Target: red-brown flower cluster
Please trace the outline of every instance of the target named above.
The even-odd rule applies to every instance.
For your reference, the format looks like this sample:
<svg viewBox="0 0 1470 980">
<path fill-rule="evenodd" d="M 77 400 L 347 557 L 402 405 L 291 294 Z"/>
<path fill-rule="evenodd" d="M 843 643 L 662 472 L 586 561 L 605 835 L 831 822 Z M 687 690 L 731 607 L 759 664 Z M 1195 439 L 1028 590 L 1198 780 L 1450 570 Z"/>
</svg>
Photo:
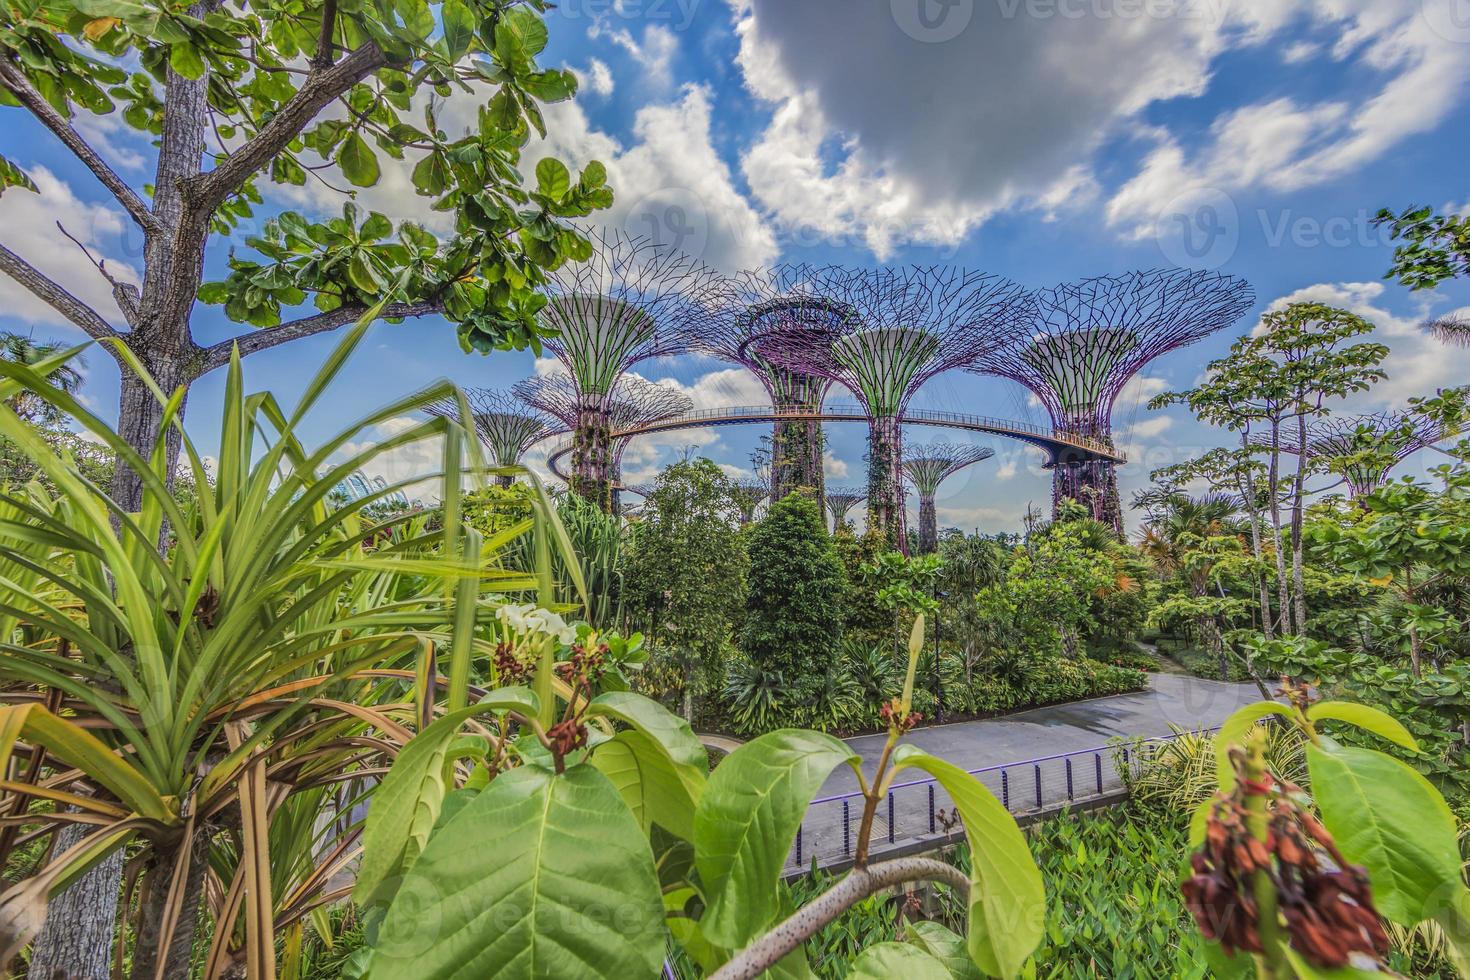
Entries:
<svg viewBox="0 0 1470 980">
<path fill-rule="evenodd" d="M 572 645 L 569 659 L 556 664 L 555 669 L 562 677 L 570 682 L 582 680 L 589 686 L 599 680 L 605 669 L 609 646 L 605 643 L 600 643 L 590 652 L 579 642 Z"/>
<path fill-rule="evenodd" d="M 884 723 L 892 730 L 896 729 L 899 734 L 906 733 L 916 726 L 923 718 L 922 713 L 915 711 L 910 711 L 906 716 L 901 714 L 901 705 L 898 697 L 880 705 L 880 716 Z"/>
<path fill-rule="evenodd" d="M 530 665 L 521 661 L 516 655 L 516 650 L 513 644 L 501 641 L 495 649 L 494 662 L 500 685 L 512 685 L 523 682 L 530 673 Z"/>
<path fill-rule="evenodd" d="M 552 744 L 554 753 L 561 758 L 587 744 L 588 730 L 578 717 L 565 718 L 551 727 L 547 732 L 547 738 Z"/>
<path fill-rule="evenodd" d="M 1257 871 L 1268 875 L 1291 947 L 1313 964 L 1325 968 L 1346 967 L 1355 952 L 1380 961 L 1388 952 L 1388 939 L 1374 906 L 1366 873 L 1344 861 L 1329 833 L 1314 816 L 1294 803 L 1295 787 L 1286 783 L 1277 794 L 1268 775 L 1264 785 L 1241 782 L 1234 794 L 1219 798 L 1209 819 L 1203 847 L 1190 857 L 1193 875 L 1181 885 L 1186 903 L 1205 937 L 1219 942 L 1225 952 L 1263 953 L 1259 910 L 1252 884 Z M 1273 796 L 1267 840 L 1261 841 L 1249 831 L 1243 799 L 1252 793 Z"/>
</svg>

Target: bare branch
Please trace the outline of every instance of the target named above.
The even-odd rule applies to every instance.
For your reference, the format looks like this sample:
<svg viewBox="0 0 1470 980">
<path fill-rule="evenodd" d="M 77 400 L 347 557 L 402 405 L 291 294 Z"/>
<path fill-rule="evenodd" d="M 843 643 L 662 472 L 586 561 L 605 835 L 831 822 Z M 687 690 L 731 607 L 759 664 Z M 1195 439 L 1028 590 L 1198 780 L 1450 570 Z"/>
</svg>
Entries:
<svg viewBox="0 0 1470 980">
<path fill-rule="evenodd" d="M 59 312 L 95 340 L 118 335 L 117 331 L 92 308 L 36 269 L 15 253 L 0 244 L 0 270 Z"/>
<path fill-rule="evenodd" d="M 301 338 L 333 330 L 356 320 L 370 309 L 362 304 L 349 304 L 330 311 L 309 316 L 216 343 L 203 351 L 203 371 L 208 371 L 226 364 L 234 347 L 238 346 L 242 357 Z M 435 302 L 391 303 L 383 309 L 380 318 L 416 317 L 442 312 L 442 306 Z"/>
<path fill-rule="evenodd" d="M 324 68 L 330 65 L 333 59 L 333 34 L 335 27 L 337 8 L 337 0 L 325 0 L 322 10 L 322 23 L 316 51 L 312 61 L 313 68 Z"/>
<path fill-rule="evenodd" d="M 213 170 L 190 179 L 186 196 L 191 206 L 202 214 L 210 214 L 255 173 L 263 168 L 295 138 L 323 108 L 358 82 L 389 63 L 387 57 L 375 43 L 369 42 L 356 49 L 340 61 L 311 73 L 296 92 L 255 135 Z"/>
<path fill-rule="evenodd" d="M 910 881 L 931 880 L 943 882 L 968 897 L 970 883 L 958 869 L 941 861 L 919 857 L 897 859 L 863 869 L 855 869 L 830 889 L 750 944 L 711 975 L 709 980 L 744 980 L 758 976 L 858 902 L 884 889 Z"/>
<path fill-rule="evenodd" d="M 144 200 L 109 165 L 46 99 L 34 88 L 15 64 L 5 58 L 0 58 L 0 82 L 82 162 L 114 196 L 134 220 L 146 231 L 155 231 L 158 227 L 157 218 Z"/>
</svg>

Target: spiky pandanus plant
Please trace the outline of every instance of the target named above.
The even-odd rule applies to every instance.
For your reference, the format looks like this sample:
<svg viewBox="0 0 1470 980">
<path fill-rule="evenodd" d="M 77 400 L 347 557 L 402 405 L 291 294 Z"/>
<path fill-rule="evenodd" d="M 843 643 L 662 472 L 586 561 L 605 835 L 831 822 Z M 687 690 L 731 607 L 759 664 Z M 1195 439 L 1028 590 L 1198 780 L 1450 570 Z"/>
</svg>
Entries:
<svg viewBox="0 0 1470 980">
<path fill-rule="evenodd" d="M 895 548 L 905 548 L 902 472 L 902 415 L 921 385 L 944 371 L 971 365 L 998 348 L 1013 343 L 1023 325 L 1031 319 L 1029 297 L 1019 285 L 999 277 L 955 268 L 900 267 L 857 271 L 831 270 L 814 275 L 816 292 L 840 295 L 853 312 L 831 336 L 787 334 L 772 343 L 771 357 L 786 366 L 842 384 L 857 398 L 869 420 L 868 527 Z"/>
<path fill-rule="evenodd" d="M 567 426 L 573 431 L 570 490 L 608 511 L 612 506 L 612 454 L 610 396 L 618 381 L 638 362 L 687 350 L 693 325 L 715 303 L 723 284 L 718 274 L 689 256 L 647 240 L 610 233 L 592 236 L 593 254 L 586 262 L 566 265 L 548 275 L 552 297 L 539 315 L 543 324 L 557 332 L 543 342 L 546 350 L 559 360 L 576 386 L 577 414 Z"/>
<path fill-rule="evenodd" d="M 471 388 L 464 390 L 463 395 L 473 414 L 474 430 L 492 463 L 498 467 L 509 468 L 518 466 L 524 453 L 535 443 L 564 429 L 557 419 L 527 404 L 511 392 Z M 448 398 L 424 407 L 427 414 L 458 419 L 461 407 L 457 398 Z M 510 487 L 514 481 L 514 475 L 509 471 L 494 477 L 502 487 Z"/>
<path fill-rule="evenodd" d="M 995 451 L 987 447 L 950 443 L 934 443 L 912 447 L 904 452 L 903 475 L 913 484 L 919 495 L 919 519 L 918 550 L 920 554 L 930 554 L 937 550 L 938 542 L 937 516 L 935 498 L 940 484 L 949 477 L 971 465 L 992 457 Z"/>
<path fill-rule="evenodd" d="M 1244 279 L 1207 272 L 1181 269 L 1134 272 L 1114 277 L 1094 277 L 1035 292 L 1034 316 L 1021 343 L 998 346 L 968 367 L 975 373 L 1005 377 L 1024 385 L 1040 400 L 1057 432 L 1113 445 L 1112 416 L 1114 405 L 1125 384 L 1155 358 L 1196 341 L 1237 321 L 1252 305 L 1255 295 Z M 1114 463 L 1089 459 L 1053 459 L 1053 514 L 1059 515 L 1063 500 L 1075 500 L 1086 506 L 1090 514 L 1122 533 L 1122 515 Z"/>
<path fill-rule="evenodd" d="M 538 493 L 536 516 L 488 541 L 459 520 L 460 483 L 483 469 L 465 403 L 459 420 L 431 417 L 374 444 L 363 438 L 379 424 L 456 394 L 449 383 L 388 403 L 309 449 L 297 433 L 378 312 L 371 309 L 347 335 L 292 410 L 265 393 L 247 394 L 238 356 L 228 365 L 213 473 L 177 420 L 184 391 L 160 392 L 166 428 L 175 427 L 198 491 L 197 502 L 182 507 L 168 491 L 166 433 L 146 458 L 64 389 L 45 381 L 46 367 L 0 362 L 0 433 L 34 458 L 55 492 L 34 485 L 0 494 L 0 629 L 0 861 L 22 840 L 64 839 L 34 872 L 0 893 L 0 958 L 8 962 L 42 926 L 48 898 L 126 847 L 135 912 L 117 943 L 131 948 L 136 976 L 188 976 L 199 925 L 212 923 L 211 978 L 243 961 L 250 976 L 276 976 L 276 934 L 332 895 L 333 874 L 355 858 L 356 832 L 346 816 L 339 832 L 310 841 L 319 874 L 302 870 L 299 851 L 277 840 L 326 787 L 375 781 L 406 742 L 441 709 L 464 707 L 472 689 L 472 658 L 492 652 L 474 629 L 496 595 L 526 591 L 551 599 L 549 562 L 532 572 L 502 568 L 495 556 L 501 545 L 536 528 L 544 555 L 566 540 L 548 500 Z M 21 389 L 30 392 L 115 451 L 143 483 L 141 510 L 129 513 L 44 443 L 7 403 Z M 326 502 L 337 481 L 397 448 L 441 442 L 441 473 L 418 474 L 339 507 Z M 361 515 L 374 502 L 426 477 L 438 483 L 443 509 L 439 530 L 414 513 L 373 524 Z"/>
</svg>

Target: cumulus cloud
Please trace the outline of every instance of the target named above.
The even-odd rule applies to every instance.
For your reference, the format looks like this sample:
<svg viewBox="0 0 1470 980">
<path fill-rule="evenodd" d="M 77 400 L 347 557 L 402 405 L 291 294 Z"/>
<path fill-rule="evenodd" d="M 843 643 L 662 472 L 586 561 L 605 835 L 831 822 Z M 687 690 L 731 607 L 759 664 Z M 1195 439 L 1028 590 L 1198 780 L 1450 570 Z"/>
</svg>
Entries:
<svg viewBox="0 0 1470 980">
<path fill-rule="evenodd" d="M 129 259 L 131 249 L 142 247 L 131 220 L 121 210 L 86 202 L 69 185 L 45 166 L 26 167 L 38 189 L 38 194 L 14 188 L 0 198 L 0 227 L 5 228 L 5 245 L 118 327 L 125 325 L 108 283 L 60 228 L 84 244 L 96 259 L 104 261 L 109 274 L 122 281 L 139 284 L 141 275 Z M 6 275 L 0 275 L 0 300 L 5 315 L 28 323 L 50 326 L 66 326 L 71 322 Z"/>
<path fill-rule="evenodd" d="M 942 6 L 919 0 L 854 5 L 837 0 L 730 0 L 740 43 L 738 63 L 749 92 L 770 107 L 770 122 L 742 157 L 743 172 L 757 201 L 783 222 L 825 237 L 861 242 L 881 258 L 903 243 L 955 245 L 1000 210 L 1030 207 L 1049 217 L 1099 194 L 1089 168 L 1099 147 L 1115 139 L 1143 137 L 1150 147 L 1134 176 L 1124 179 L 1106 204 L 1106 219 L 1125 236 L 1151 231 L 1161 207 L 1194 188 L 1291 190 L 1351 171 L 1441 121 L 1461 96 L 1470 66 L 1470 48 L 1438 34 L 1416 4 L 1385 4 L 1362 0 L 1286 0 L 1272 5 L 1233 0 L 1134 5 L 961 1 Z M 1351 65 L 1377 89 L 1319 100 L 1285 97 L 1221 108 L 1202 145 L 1186 147 L 1180 134 L 1142 125 L 1144 110 L 1167 101 L 1204 95 L 1221 54 L 1276 40 L 1288 24 L 1336 37 L 1330 48 L 1293 43 L 1281 56 L 1300 64 L 1328 59 Z"/>
<path fill-rule="evenodd" d="M 824 451 L 823 460 L 823 468 L 824 476 L 829 479 L 842 479 L 849 476 L 851 469 L 848 463 L 834 455 L 829 451 Z"/>
</svg>

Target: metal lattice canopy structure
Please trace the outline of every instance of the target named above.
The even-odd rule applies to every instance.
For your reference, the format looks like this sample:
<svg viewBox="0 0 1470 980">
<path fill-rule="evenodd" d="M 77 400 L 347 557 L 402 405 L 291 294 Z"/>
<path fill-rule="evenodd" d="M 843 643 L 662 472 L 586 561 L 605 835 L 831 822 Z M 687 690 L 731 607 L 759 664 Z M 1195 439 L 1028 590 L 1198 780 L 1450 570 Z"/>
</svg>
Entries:
<svg viewBox="0 0 1470 980">
<path fill-rule="evenodd" d="M 1079 280 L 1034 293 L 1034 318 L 1027 338 L 1018 343 L 998 346 L 970 366 L 977 373 L 1005 377 L 1024 385 L 1043 404 L 1057 430 L 1112 443 L 1112 413 L 1117 397 L 1129 380 L 1155 358 L 1201 339 L 1232 324 L 1248 311 L 1255 299 L 1249 284 L 1238 278 L 1195 270 L 1155 270 Z M 1064 497 L 1087 504 L 1096 518 L 1113 525 L 1121 535 L 1122 517 L 1114 466 L 1106 461 L 1060 461 L 1053 472 L 1054 513 Z"/>
<path fill-rule="evenodd" d="M 788 337 L 799 343 L 827 344 L 855 326 L 855 310 L 843 299 L 847 280 L 839 270 L 801 265 L 783 265 L 741 273 L 730 279 L 724 300 L 697 324 L 692 346 L 703 353 L 746 368 L 762 383 L 777 409 L 815 415 L 819 412 L 832 380 L 790 365 L 777 356 Z M 824 485 L 822 424 L 816 420 L 784 419 L 774 422 L 771 445 L 771 496 L 778 500 L 797 487 L 811 487 L 820 499 Z"/>
<path fill-rule="evenodd" d="M 905 449 L 902 466 L 904 476 L 913 484 L 919 495 L 919 518 L 918 549 L 920 554 L 929 554 L 937 549 L 938 540 L 937 515 L 935 500 L 938 488 L 943 481 L 966 467 L 994 456 L 993 449 L 973 445 L 949 443 L 934 443 Z"/>
<path fill-rule="evenodd" d="M 1031 320 L 1029 296 L 1019 285 L 1002 278 L 961 269 L 909 267 L 851 271 L 830 270 L 825 283 L 854 313 L 842 322 L 839 336 L 774 335 L 768 356 L 793 370 L 826 378 L 850 389 L 869 419 L 868 527 L 897 547 L 904 547 L 901 418 L 912 397 L 925 382 L 945 371 L 971 365 L 1014 340 Z"/>
<path fill-rule="evenodd" d="M 629 369 L 644 360 L 685 351 L 695 323 L 717 302 L 725 286 L 717 273 L 688 256 L 650 241 L 608 233 L 591 236 L 595 250 L 587 261 L 565 266 L 548 274 L 551 298 L 539 314 L 542 324 L 557 331 L 543 346 L 566 367 L 577 392 L 578 413 L 569 427 L 573 434 L 571 491 L 609 509 L 612 505 L 611 393 Z"/>
<path fill-rule="evenodd" d="M 556 418 L 526 403 L 511 392 L 472 388 L 463 391 L 472 413 L 476 434 L 486 449 L 494 465 L 505 467 L 517 465 L 528 447 L 540 440 L 565 428 Z M 456 399 L 446 399 L 424 409 L 430 414 L 457 420 L 460 416 L 460 405 Z M 496 478 L 501 486 L 510 486 L 515 478 L 509 475 L 501 475 Z"/>
<path fill-rule="evenodd" d="M 754 520 L 756 509 L 771 495 L 770 483 L 757 479 L 734 481 L 731 492 L 732 498 L 739 511 L 742 525 L 750 524 Z"/>
<path fill-rule="evenodd" d="M 1334 469 L 1341 472 L 1351 497 L 1355 499 L 1373 491 L 1385 483 L 1393 468 L 1419 450 L 1440 441 L 1452 434 L 1431 419 L 1405 412 L 1380 412 L 1366 415 L 1328 417 L 1310 422 L 1306 443 L 1307 459 L 1319 462 L 1335 461 Z M 1280 441 L 1282 452 L 1300 456 L 1302 448 L 1296 433 L 1283 432 Z"/>
<path fill-rule="evenodd" d="M 833 522 L 833 532 L 840 528 L 846 520 L 848 514 L 855 505 L 865 499 L 867 493 L 856 488 L 846 487 L 828 488 L 825 503 Z"/>
</svg>

